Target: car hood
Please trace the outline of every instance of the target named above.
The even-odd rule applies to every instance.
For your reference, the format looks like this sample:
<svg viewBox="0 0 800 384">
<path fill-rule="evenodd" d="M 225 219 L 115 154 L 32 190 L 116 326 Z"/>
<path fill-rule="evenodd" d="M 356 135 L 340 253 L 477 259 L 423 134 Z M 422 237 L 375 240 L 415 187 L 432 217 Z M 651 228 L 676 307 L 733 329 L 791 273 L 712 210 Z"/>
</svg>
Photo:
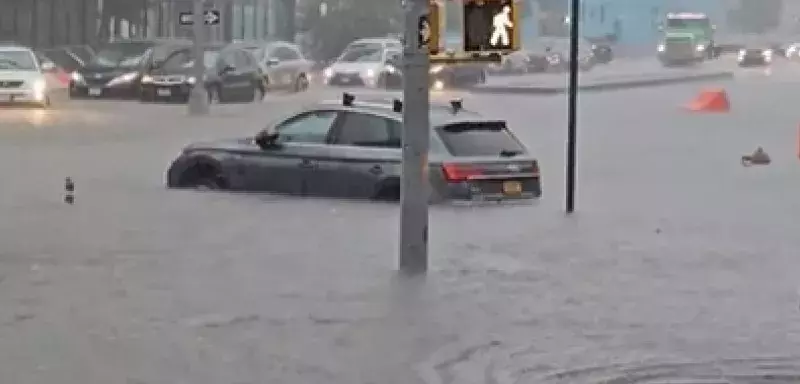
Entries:
<svg viewBox="0 0 800 384">
<path fill-rule="evenodd" d="M 239 138 L 225 139 L 203 142 L 192 143 L 184 148 L 184 152 L 199 151 L 223 151 L 228 152 L 253 150 L 259 148 L 252 137 L 247 138 Z"/>
<path fill-rule="evenodd" d="M 161 68 L 152 70 L 149 74 L 158 76 L 169 75 L 181 75 L 190 76 L 194 74 L 193 68 Z"/>
<path fill-rule="evenodd" d="M 128 73 L 137 71 L 137 67 L 113 67 L 92 65 L 88 65 L 84 67 L 77 71 L 83 75 L 100 75 L 104 77 L 114 77 L 122 75 Z"/>
<path fill-rule="evenodd" d="M 382 69 L 381 63 L 377 62 L 370 62 L 366 63 L 360 62 L 335 62 L 329 67 L 332 72 L 346 72 L 359 73 L 366 72 L 369 70 L 376 71 L 376 72 Z"/>
<path fill-rule="evenodd" d="M 16 71 L 0 70 L 0 81 L 12 80 L 33 81 L 42 78 L 42 74 L 36 71 Z"/>
</svg>

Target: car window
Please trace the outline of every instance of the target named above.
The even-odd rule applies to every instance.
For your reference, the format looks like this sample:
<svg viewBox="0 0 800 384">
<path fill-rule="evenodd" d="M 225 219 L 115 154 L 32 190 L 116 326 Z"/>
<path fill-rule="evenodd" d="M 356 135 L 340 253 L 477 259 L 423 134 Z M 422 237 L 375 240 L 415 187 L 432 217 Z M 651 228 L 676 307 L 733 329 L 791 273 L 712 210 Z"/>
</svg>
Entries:
<svg viewBox="0 0 800 384">
<path fill-rule="evenodd" d="M 343 120 L 338 133 L 335 143 L 339 145 L 348 145 L 355 146 L 376 147 L 399 148 L 401 144 L 399 125 L 391 123 L 394 121 L 381 117 L 367 114 L 348 112 L 343 115 Z"/>
<path fill-rule="evenodd" d="M 291 118 L 278 125 L 276 129 L 279 134 L 279 141 L 284 143 L 288 142 L 309 143 L 317 143 L 322 144 L 326 143 L 329 132 L 338 115 L 337 111 L 315 111 L 302 114 Z"/>
<path fill-rule="evenodd" d="M 297 58 L 296 52 L 290 48 L 281 46 L 274 48 L 271 54 L 271 58 L 274 58 L 280 61 L 285 61 L 296 60 Z"/>
<path fill-rule="evenodd" d="M 504 122 L 484 121 L 480 122 L 468 122 L 452 124 L 437 129 L 438 135 L 450 154 L 454 156 L 501 156 L 505 153 L 513 154 L 526 152 L 525 148 L 509 131 Z"/>
</svg>

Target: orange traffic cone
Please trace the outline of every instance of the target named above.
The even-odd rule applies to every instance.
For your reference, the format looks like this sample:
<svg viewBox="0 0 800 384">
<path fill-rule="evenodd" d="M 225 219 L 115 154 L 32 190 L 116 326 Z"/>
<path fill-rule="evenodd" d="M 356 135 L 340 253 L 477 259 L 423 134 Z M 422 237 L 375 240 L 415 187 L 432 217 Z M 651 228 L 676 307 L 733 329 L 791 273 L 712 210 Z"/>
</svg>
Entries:
<svg viewBox="0 0 800 384">
<path fill-rule="evenodd" d="M 728 112 L 730 109 L 730 103 L 726 92 L 722 89 L 711 89 L 702 91 L 686 108 L 695 112 Z"/>
</svg>

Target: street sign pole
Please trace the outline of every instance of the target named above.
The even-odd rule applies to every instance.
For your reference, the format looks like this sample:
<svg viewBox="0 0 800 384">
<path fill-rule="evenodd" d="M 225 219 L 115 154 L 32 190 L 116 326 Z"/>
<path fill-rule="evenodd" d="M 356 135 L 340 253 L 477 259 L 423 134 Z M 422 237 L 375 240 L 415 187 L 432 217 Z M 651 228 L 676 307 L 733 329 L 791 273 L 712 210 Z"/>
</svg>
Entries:
<svg viewBox="0 0 800 384">
<path fill-rule="evenodd" d="M 580 0 L 571 0 L 570 28 L 570 62 L 568 108 L 568 130 L 566 172 L 566 205 L 565 209 L 568 214 L 574 212 L 575 206 L 576 182 L 576 164 L 577 148 L 576 144 L 577 136 L 577 105 L 578 83 L 579 64 L 578 59 Z"/>
<path fill-rule="evenodd" d="M 428 175 L 428 154 L 430 142 L 430 130 L 429 77 L 430 63 L 428 55 L 432 28 L 428 14 L 429 0 L 404 0 L 405 28 L 403 59 L 403 108 L 402 157 L 399 270 L 404 274 L 423 274 L 427 271 L 428 263 L 429 184 Z"/>
<path fill-rule="evenodd" d="M 195 83 L 191 91 L 188 106 L 190 115 L 200 116 L 209 114 L 208 97 L 204 85 L 203 78 L 205 74 L 204 55 L 204 47 L 207 43 L 207 33 L 208 28 L 205 24 L 204 5 L 203 0 L 194 0 L 193 9 L 193 39 L 194 63 L 193 72 L 195 79 Z"/>
</svg>

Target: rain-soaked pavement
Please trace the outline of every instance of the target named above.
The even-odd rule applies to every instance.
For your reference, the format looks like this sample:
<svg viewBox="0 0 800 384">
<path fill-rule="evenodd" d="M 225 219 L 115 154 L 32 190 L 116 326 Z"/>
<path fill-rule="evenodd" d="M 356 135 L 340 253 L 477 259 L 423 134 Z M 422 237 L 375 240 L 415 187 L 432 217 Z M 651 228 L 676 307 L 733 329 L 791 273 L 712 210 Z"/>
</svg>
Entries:
<svg viewBox="0 0 800 384">
<path fill-rule="evenodd" d="M 206 119 L 188 119 L 179 107 L 98 102 L 91 111 L 77 112 L 81 104 L 47 112 L 14 111 L 0 117 L 0 382 L 19 384 L 227 384 L 590 383 L 665 382 L 670 378 L 742 383 L 798 381 L 800 253 L 800 202 L 800 164 L 796 152 L 800 111 L 793 107 L 800 85 L 789 70 L 782 75 L 750 76 L 725 84 L 734 109 L 727 115 L 695 115 L 681 109 L 704 85 L 689 85 L 589 94 L 581 97 L 580 157 L 578 214 L 563 216 L 564 97 L 464 96 L 466 107 L 507 118 L 523 141 L 540 156 L 544 174 L 545 198 L 533 206 L 433 207 L 431 221 L 431 272 L 425 281 L 396 278 L 397 205 L 270 196 L 166 191 L 162 185 L 165 167 L 187 141 L 249 134 L 310 95 L 280 97 L 262 105 L 225 106 Z M 743 168 L 739 157 L 761 145 L 773 156 L 771 166 Z M 76 182 L 76 205 L 63 204 L 63 179 L 70 175 Z"/>
</svg>

